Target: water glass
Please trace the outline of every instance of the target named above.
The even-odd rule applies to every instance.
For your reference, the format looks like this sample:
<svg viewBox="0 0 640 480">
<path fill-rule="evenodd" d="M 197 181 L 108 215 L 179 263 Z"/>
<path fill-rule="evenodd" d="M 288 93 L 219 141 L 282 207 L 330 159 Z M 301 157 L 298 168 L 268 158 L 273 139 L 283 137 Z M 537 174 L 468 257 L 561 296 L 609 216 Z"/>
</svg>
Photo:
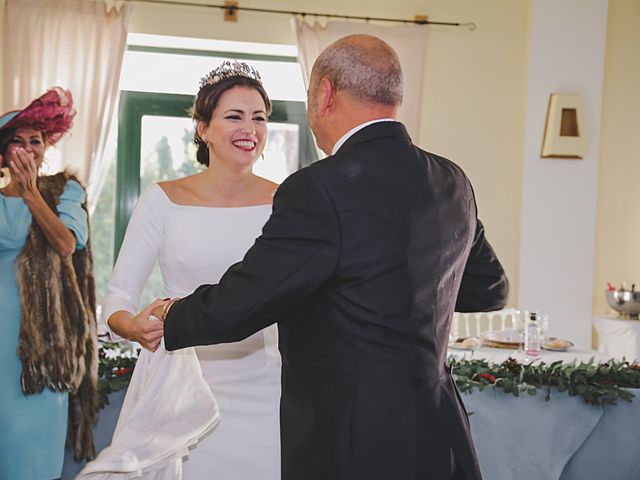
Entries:
<svg viewBox="0 0 640 480">
<path fill-rule="evenodd" d="M 539 324 L 541 336 L 544 342 L 547 338 L 549 323 L 549 318 L 548 314 L 539 312 L 537 312 L 537 321 Z"/>
</svg>

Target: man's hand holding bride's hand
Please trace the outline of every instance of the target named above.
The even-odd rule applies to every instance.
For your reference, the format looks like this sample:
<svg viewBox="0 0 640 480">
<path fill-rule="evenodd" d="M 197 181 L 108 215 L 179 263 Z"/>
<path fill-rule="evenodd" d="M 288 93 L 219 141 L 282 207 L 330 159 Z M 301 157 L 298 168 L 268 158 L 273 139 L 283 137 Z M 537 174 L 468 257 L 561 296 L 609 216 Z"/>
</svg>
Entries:
<svg viewBox="0 0 640 480">
<path fill-rule="evenodd" d="M 127 338 L 141 344 L 143 348 L 155 352 L 157 349 L 163 336 L 163 322 L 153 316 L 153 312 L 157 307 L 161 307 L 168 301 L 165 299 L 156 299 L 139 313 L 129 320 L 127 327 Z"/>
</svg>

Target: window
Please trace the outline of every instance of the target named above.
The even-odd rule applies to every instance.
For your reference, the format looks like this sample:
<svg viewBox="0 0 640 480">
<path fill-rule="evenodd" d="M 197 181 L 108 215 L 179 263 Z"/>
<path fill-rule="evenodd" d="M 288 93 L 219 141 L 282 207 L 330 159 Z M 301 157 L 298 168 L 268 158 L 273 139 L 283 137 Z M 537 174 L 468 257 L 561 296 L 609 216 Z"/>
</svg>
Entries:
<svg viewBox="0 0 640 480">
<path fill-rule="evenodd" d="M 265 45 L 240 42 L 225 42 L 144 35 L 130 35 L 128 48 L 124 59 L 118 120 L 117 155 L 105 178 L 93 219 L 93 230 L 100 233 L 101 238 L 94 247 L 98 301 L 104 298 L 113 263 L 120 248 L 129 217 L 141 191 L 154 182 L 173 179 L 194 173 L 203 168 L 196 163 L 193 141 L 193 125 L 189 113 L 199 79 L 226 59 L 236 59 L 247 62 L 259 70 L 274 107 L 269 123 L 269 133 L 263 157 L 253 168 L 256 173 L 279 183 L 296 169 L 317 159 L 315 147 L 306 123 L 305 104 L 306 95 L 300 67 L 296 60 L 295 46 Z M 156 265 L 141 299 L 141 307 L 162 294 L 161 279 Z"/>
</svg>

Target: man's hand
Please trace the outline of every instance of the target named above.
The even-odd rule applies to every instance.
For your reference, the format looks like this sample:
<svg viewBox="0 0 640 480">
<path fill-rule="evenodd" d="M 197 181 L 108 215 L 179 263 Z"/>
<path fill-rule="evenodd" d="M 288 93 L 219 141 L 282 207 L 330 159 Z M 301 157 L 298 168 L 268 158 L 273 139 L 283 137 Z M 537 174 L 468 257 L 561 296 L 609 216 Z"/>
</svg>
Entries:
<svg viewBox="0 0 640 480">
<path fill-rule="evenodd" d="M 132 318 L 129 320 L 126 330 L 128 340 L 133 340 L 139 343 L 146 349 L 155 352 L 159 345 L 164 333 L 163 328 L 163 322 L 153 313 L 156 308 L 161 308 L 169 300 L 165 299 L 157 299 Z"/>
</svg>

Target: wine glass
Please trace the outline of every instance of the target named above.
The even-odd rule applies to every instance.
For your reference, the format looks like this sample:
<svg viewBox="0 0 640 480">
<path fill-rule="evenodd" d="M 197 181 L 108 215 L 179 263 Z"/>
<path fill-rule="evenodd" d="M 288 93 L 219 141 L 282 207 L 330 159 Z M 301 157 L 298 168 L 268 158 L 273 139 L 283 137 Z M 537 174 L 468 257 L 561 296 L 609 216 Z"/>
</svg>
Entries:
<svg viewBox="0 0 640 480">
<path fill-rule="evenodd" d="M 517 349 L 513 353 L 514 356 L 524 351 L 524 334 L 526 322 L 530 314 L 529 310 L 521 309 L 517 309 L 514 314 L 513 319 L 513 326 L 514 330 L 518 332 L 519 341 Z"/>
</svg>

